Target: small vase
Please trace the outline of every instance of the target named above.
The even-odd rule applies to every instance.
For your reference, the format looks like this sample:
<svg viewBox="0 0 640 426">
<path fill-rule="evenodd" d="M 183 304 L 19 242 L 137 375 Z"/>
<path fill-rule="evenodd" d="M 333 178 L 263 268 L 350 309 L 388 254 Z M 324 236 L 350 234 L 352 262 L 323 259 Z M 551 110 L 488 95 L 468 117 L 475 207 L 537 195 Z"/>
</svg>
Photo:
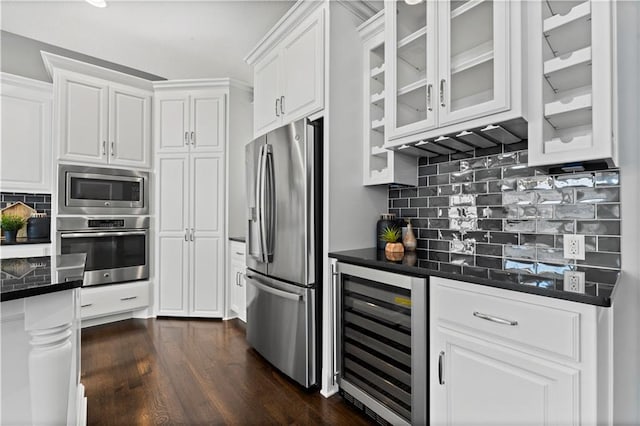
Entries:
<svg viewBox="0 0 640 426">
<path fill-rule="evenodd" d="M 403 259 L 404 253 L 404 248 L 402 243 L 397 242 L 395 243 L 387 243 L 385 247 L 385 255 L 388 260 L 395 261 L 399 261 Z"/>
<path fill-rule="evenodd" d="M 417 241 L 414 234 L 411 223 L 408 219 L 407 222 L 407 228 L 403 241 L 404 248 L 408 251 L 415 251 L 417 245 Z"/>
<path fill-rule="evenodd" d="M 4 230 L 4 236 L 5 242 L 15 242 L 16 240 L 18 230 Z"/>
</svg>

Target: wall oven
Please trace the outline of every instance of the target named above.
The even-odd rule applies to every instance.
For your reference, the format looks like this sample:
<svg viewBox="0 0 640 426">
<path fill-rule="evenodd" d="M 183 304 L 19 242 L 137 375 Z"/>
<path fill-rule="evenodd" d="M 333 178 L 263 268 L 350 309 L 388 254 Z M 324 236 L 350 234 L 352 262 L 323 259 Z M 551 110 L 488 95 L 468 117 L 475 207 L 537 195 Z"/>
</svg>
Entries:
<svg viewBox="0 0 640 426">
<path fill-rule="evenodd" d="M 148 173 L 129 170 L 67 165 L 59 165 L 58 186 L 59 184 L 58 210 L 59 214 L 103 214 L 112 215 L 119 214 L 145 215 L 149 213 L 148 199 Z"/>
<path fill-rule="evenodd" d="M 427 387 L 428 375 L 427 352 L 427 279 L 383 271 L 337 262 L 337 278 L 334 297 L 337 302 L 337 348 L 335 361 L 340 392 L 345 399 L 362 410 L 380 424 L 406 425 L 413 424 L 427 424 Z"/>
<path fill-rule="evenodd" d="M 84 279 L 84 286 L 106 284 L 145 279 L 149 278 L 149 217 L 61 217 L 57 219 L 57 245 L 59 254 L 86 253 L 86 263 Z"/>
</svg>

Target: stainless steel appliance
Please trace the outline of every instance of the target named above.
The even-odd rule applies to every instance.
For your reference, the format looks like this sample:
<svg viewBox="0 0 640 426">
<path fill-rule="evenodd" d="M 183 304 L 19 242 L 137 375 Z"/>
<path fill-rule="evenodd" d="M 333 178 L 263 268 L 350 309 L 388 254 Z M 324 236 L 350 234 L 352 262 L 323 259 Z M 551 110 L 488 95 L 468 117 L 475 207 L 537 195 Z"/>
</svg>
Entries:
<svg viewBox="0 0 640 426">
<path fill-rule="evenodd" d="M 279 128 L 248 144 L 246 148 L 248 215 L 247 254 L 247 339 L 249 344 L 276 367 L 306 388 L 314 385 L 319 374 L 319 310 L 316 301 L 321 300 L 318 262 L 321 224 L 320 215 L 321 181 L 317 173 L 321 171 L 321 122 L 311 123 L 305 119 Z"/>
<path fill-rule="evenodd" d="M 59 165 L 59 182 L 58 213 L 63 214 L 97 214 L 118 215 L 122 214 L 145 215 L 149 212 L 148 187 L 149 173 L 122 169 L 116 169 L 68 165 Z"/>
<path fill-rule="evenodd" d="M 87 253 L 84 280 L 84 286 L 113 283 L 145 279 L 149 278 L 149 217 L 134 217 L 130 216 L 116 217 L 58 217 L 57 222 L 57 240 L 58 254 Z"/>
<path fill-rule="evenodd" d="M 427 349 L 427 280 L 338 262 L 337 267 L 336 293 L 333 299 L 337 301 L 337 349 L 336 370 L 340 392 L 345 399 L 361 409 L 380 424 L 427 424 L 427 382 L 428 378 Z"/>
</svg>

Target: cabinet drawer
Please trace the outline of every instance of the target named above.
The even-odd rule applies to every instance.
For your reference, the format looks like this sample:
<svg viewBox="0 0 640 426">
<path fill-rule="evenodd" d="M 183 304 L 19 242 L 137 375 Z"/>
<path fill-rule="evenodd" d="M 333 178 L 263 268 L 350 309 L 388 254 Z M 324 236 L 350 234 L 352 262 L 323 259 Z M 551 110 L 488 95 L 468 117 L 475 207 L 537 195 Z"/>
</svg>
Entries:
<svg viewBox="0 0 640 426">
<path fill-rule="evenodd" d="M 482 333 L 509 346 L 514 345 L 530 348 L 574 360 L 579 362 L 580 332 L 580 312 L 545 305 L 543 297 L 465 283 L 458 283 L 447 279 L 431 278 L 431 294 L 432 318 L 438 321 L 439 326 L 452 326 L 469 329 L 474 334 Z M 548 302 L 557 302 L 550 298 Z"/>
<path fill-rule="evenodd" d="M 230 255 L 232 261 L 239 262 L 244 264 L 245 260 L 245 243 L 234 241 L 230 241 Z"/>
<path fill-rule="evenodd" d="M 84 319 L 102 316 L 139 309 L 148 306 L 149 302 L 149 282 L 140 282 L 142 283 L 122 284 L 117 284 L 106 286 L 91 288 L 83 288 L 81 294 L 81 317 Z"/>
</svg>

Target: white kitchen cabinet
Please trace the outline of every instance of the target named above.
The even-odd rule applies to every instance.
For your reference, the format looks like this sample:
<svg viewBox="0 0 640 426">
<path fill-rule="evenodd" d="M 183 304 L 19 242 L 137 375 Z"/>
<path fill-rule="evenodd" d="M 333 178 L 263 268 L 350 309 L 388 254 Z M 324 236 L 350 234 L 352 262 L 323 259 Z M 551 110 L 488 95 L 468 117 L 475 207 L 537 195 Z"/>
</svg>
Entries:
<svg viewBox="0 0 640 426">
<path fill-rule="evenodd" d="M 155 111 L 159 119 L 155 120 L 154 132 L 156 141 L 156 149 L 158 153 L 196 152 L 223 152 L 226 131 L 225 122 L 225 91 L 221 89 L 193 89 L 191 90 L 183 90 L 157 91 L 154 100 Z"/>
<path fill-rule="evenodd" d="M 316 2 L 308 16 L 301 17 L 288 14 L 278 23 L 273 31 L 287 35 L 282 37 L 276 44 L 267 48 L 263 46 L 248 55 L 245 61 L 250 65 L 254 65 L 254 136 L 256 137 L 276 128 L 311 114 L 322 109 L 324 105 L 324 9 L 321 2 Z"/>
<path fill-rule="evenodd" d="M 609 363 L 609 331 L 612 309 L 433 277 L 430 281 L 430 363 L 429 367 L 431 423 L 444 425 L 481 424 L 586 424 L 607 423 L 609 394 L 607 382 Z"/>
<path fill-rule="evenodd" d="M 376 185 L 392 183 L 417 186 L 416 158 L 405 154 L 384 149 L 385 134 L 386 126 L 384 114 L 387 91 L 385 87 L 384 75 L 386 66 L 385 62 L 384 25 L 384 12 L 380 12 L 358 28 L 363 41 L 363 107 L 364 111 L 363 120 L 363 185 Z"/>
<path fill-rule="evenodd" d="M 58 159 L 86 163 L 96 163 L 132 167 L 146 168 L 150 167 L 151 121 L 151 92 L 122 84 L 115 83 L 105 79 L 68 71 L 58 71 L 54 80 L 59 150 Z"/>
<path fill-rule="evenodd" d="M 485 0 L 457 1 L 448 0 L 437 2 L 422 2 L 412 6 L 400 0 L 385 2 L 385 59 L 386 65 L 385 82 L 387 97 L 385 112 L 387 128 L 386 147 L 399 147 L 406 144 L 418 144 L 428 154 L 447 154 L 457 151 L 472 151 L 475 146 L 466 142 L 439 139 L 436 144 L 431 143 L 439 137 L 526 116 L 526 110 L 523 104 L 525 92 L 523 81 L 523 5 L 517 2 Z"/>
<path fill-rule="evenodd" d="M 224 156 L 220 154 L 197 153 L 193 154 L 162 154 L 158 156 L 157 202 L 159 211 L 157 252 L 158 266 L 158 315 L 210 317 L 222 317 L 224 306 L 224 249 L 222 245 L 224 230 Z"/>
<path fill-rule="evenodd" d="M 548 165 L 593 160 L 605 160 L 614 165 L 618 162 L 614 122 L 614 110 L 615 94 L 614 79 L 616 68 L 614 39 L 615 23 L 614 14 L 615 2 L 586 1 L 570 2 L 554 1 L 531 4 L 529 8 L 529 20 L 528 35 L 530 82 L 529 165 Z"/>
<path fill-rule="evenodd" d="M 51 140 L 53 88 L 51 84 L 17 76 L 5 73 L 0 73 L 0 96 L 2 119 L 1 137 L 2 141 L 0 155 L 0 190 L 10 192 L 51 192 Z"/>
<path fill-rule="evenodd" d="M 81 301 L 81 318 L 84 320 L 143 309 L 147 308 L 149 304 L 149 281 L 141 281 L 137 282 L 116 284 L 104 286 L 86 287 L 82 288 L 80 297 Z"/>
<path fill-rule="evenodd" d="M 245 244 L 237 241 L 232 241 L 229 243 L 230 263 L 228 279 L 229 298 L 230 300 L 229 305 L 232 315 L 236 314 L 238 318 L 246 323 L 246 272 L 245 249 Z"/>
</svg>

